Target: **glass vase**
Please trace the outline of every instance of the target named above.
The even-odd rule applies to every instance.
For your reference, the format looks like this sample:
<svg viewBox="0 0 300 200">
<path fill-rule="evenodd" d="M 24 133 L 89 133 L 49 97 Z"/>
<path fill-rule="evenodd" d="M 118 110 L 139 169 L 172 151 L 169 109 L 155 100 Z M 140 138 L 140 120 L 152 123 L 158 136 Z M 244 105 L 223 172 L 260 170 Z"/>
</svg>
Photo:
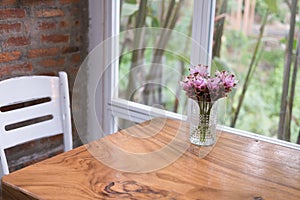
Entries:
<svg viewBox="0 0 300 200">
<path fill-rule="evenodd" d="M 190 142 L 193 144 L 201 146 L 210 146 L 216 143 L 216 137 L 217 115 L 217 102 L 200 101 L 196 101 L 192 100 L 191 107 L 189 115 L 190 129 Z"/>
</svg>

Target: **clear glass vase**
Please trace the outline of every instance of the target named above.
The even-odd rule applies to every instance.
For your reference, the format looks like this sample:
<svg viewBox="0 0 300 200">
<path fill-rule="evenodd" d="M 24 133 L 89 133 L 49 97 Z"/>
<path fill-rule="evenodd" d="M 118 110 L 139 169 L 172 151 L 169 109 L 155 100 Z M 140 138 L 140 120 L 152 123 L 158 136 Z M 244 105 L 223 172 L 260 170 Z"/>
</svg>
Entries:
<svg viewBox="0 0 300 200">
<path fill-rule="evenodd" d="M 217 102 L 197 101 L 192 100 L 190 111 L 188 118 L 190 125 L 190 142 L 193 144 L 203 146 L 210 146 L 216 143 L 216 137 L 217 115 Z"/>
</svg>

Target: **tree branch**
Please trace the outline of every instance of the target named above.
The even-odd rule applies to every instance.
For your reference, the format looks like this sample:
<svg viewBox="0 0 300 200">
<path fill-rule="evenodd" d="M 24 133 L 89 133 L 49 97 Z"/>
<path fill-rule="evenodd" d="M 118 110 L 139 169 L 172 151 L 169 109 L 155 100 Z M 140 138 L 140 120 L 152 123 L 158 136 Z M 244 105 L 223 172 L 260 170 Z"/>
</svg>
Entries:
<svg viewBox="0 0 300 200">
<path fill-rule="evenodd" d="M 235 127 L 236 122 L 243 103 L 244 98 L 250 81 L 255 68 L 255 64 L 257 57 L 259 49 L 264 32 L 265 27 L 269 13 L 269 11 L 267 10 L 264 17 L 260 30 L 260 32 L 253 54 L 248 70 L 243 87 L 242 92 L 240 96 L 237 108 L 231 123 L 231 127 Z"/>
<path fill-rule="evenodd" d="M 294 38 L 296 17 L 297 7 L 298 0 L 292 0 L 292 6 L 290 22 L 290 27 L 288 43 L 286 58 L 286 60 L 284 70 L 284 78 L 282 86 L 281 104 L 280 113 L 280 117 L 278 127 L 278 139 L 281 139 L 289 141 L 291 139 L 287 136 L 289 135 L 286 130 L 287 130 L 287 123 L 286 116 L 288 113 L 286 112 L 288 104 L 289 83 L 290 81 L 291 61 L 292 63 L 293 48 Z"/>
</svg>

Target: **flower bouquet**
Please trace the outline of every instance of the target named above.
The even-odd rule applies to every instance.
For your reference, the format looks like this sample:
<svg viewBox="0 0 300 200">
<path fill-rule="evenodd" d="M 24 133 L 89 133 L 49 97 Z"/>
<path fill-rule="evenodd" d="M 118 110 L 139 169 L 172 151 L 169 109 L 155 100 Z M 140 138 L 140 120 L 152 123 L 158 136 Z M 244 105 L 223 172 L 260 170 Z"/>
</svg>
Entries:
<svg viewBox="0 0 300 200">
<path fill-rule="evenodd" d="M 208 67 L 200 64 L 197 66 L 192 66 L 189 71 L 190 71 L 189 75 L 184 78 L 180 83 L 187 96 L 193 100 L 190 119 L 190 139 L 191 143 L 199 145 L 211 145 L 215 143 L 215 132 L 217 120 L 216 113 L 217 109 L 214 106 L 218 99 L 226 97 L 228 93 L 232 91 L 232 88 L 236 87 L 238 81 L 236 80 L 234 75 L 226 71 L 216 71 L 214 77 L 211 77 L 208 71 Z"/>
</svg>

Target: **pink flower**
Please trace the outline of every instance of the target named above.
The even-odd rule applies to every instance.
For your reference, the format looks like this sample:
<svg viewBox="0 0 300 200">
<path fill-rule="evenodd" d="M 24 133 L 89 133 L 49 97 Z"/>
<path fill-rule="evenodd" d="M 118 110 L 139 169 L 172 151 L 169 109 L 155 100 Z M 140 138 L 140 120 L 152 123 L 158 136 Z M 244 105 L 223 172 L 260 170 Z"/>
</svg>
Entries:
<svg viewBox="0 0 300 200">
<path fill-rule="evenodd" d="M 207 80 L 202 77 L 196 77 L 196 78 L 193 83 L 194 84 L 194 88 L 200 90 L 204 91 L 206 89 L 207 85 Z"/>
<path fill-rule="evenodd" d="M 219 86 L 221 79 L 217 77 L 212 77 L 214 78 L 210 78 L 208 81 L 208 82 L 207 86 L 210 91 L 215 92 L 219 89 Z"/>
<path fill-rule="evenodd" d="M 188 97 L 198 101 L 202 101 L 204 100 L 209 102 L 218 100 L 220 98 L 226 97 L 228 93 L 232 91 L 232 88 L 236 87 L 238 81 L 236 80 L 234 75 L 226 71 L 220 72 L 216 70 L 215 77 L 210 77 L 208 71 L 208 67 L 200 64 L 197 66 L 190 68 L 190 73 L 184 80 L 180 82 L 181 86 L 186 93 Z"/>
<path fill-rule="evenodd" d="M 234 88 L 237 84 L 238 81 L 236 80 L 234 75 L 233 74 L 229 74 L 227 71 L 223 71 L 221 72 L 217 71 L 216 74 L 216 76 L 220 78 L 226 91 L 226 92 L 230 92 L 232 88 Z"/>
<path fill-rule="evenodd" d="M 208 66 L 203 66 L 205 65 L 198 64 L 198 66 L 191 66 L 190 70 L 190 74 L 199 75 L 203 77 L 207 77 L 209 75 L 208 70 Z"/>
</svg>

